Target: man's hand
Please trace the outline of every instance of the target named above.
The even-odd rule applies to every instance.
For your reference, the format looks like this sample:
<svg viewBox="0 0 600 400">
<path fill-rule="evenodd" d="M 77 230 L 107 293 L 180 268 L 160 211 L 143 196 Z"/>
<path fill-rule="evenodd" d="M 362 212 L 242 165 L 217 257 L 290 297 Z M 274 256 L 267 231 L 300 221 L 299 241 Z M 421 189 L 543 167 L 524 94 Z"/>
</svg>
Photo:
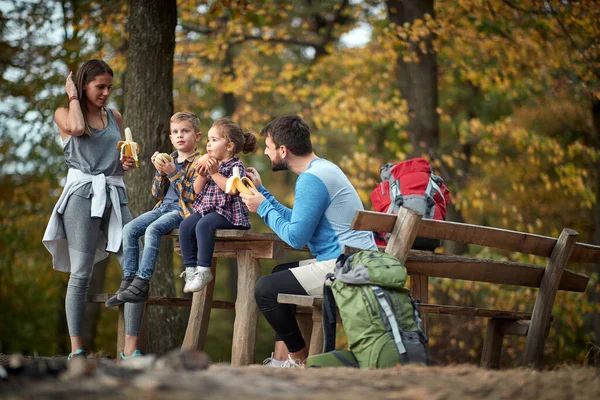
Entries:
<svg viewBox="0 0 600 400">
<path fill-rule="evenodd" d="M 249 166 L 246 170 L 246 175 L 252 182 L 255 186 L 257 188 L 258 188 L 263 185 L 262 184 L 261 178 L 258 172 L 255 168 Z"/>
<path fill-rule="evenodd" d="M 251 195 L 240 193 L 240 197 L 241 197 L 243 201 L 251 212 L 256 212 L 258 208 L 266 199 L 260 192 L 253 188 L 249 188 L 253 194 Z"/>
<path fill-rule="evenodd" d="M 135 159 L 132 157 L 127 156 L 123 156 L 121 160 L 122 167 L 124 171 L 127 171 L 135 168 Z"/>
</svg>

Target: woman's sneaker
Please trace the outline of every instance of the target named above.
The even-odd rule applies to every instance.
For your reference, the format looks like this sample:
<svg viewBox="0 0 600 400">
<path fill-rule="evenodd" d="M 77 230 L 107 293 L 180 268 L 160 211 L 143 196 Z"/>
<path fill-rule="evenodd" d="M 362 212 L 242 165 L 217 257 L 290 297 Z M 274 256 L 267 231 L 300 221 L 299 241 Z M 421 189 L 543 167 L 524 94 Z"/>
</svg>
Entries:
<svg viewBox="0 0 600 400">
<path fill-rule="evenodd" d="M 195 271 L 191 280 L 188 284 L 188 292 L 196 292 L 202 290 L 208 283 L 212 281 L 213 277 L 212 273 L 210 268 L 197 266 Z"/>
<path fill-rule="evenodd" d="M 74 352 L 75 353 L 70 353 L 67 358 L 69 360 L 71 360 L 75 358 L 80 358 L 87 359 L 87 355 L 85 351 L 83 349 L 79 349 Z"/>
<path fill-rule="evenodd" d="M 121 360 L 125 360 L 133 358 L 142 356 L 142 353 L 139 351 L 141 350 L 136 350 L 129 356 L 125 356 L 124 352 L 120 352 L 120 358 Z"/>
</svg>

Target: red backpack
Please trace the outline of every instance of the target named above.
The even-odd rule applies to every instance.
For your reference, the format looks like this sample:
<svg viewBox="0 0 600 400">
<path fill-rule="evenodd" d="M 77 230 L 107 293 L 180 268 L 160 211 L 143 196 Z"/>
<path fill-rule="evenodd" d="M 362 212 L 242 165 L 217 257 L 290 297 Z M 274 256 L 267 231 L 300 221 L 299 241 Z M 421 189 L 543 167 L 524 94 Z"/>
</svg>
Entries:
<svg viewBox="0 0 600 400">
<path fill-rule="evenodd" d="M 378 183 L 370 196 L 374 211 L 396 214 L 401 205 L 420 211 L 427 219 L 446 220 L 446 209 L 450 201 L 450 193 L 440 176 L 434 175 L 431 166 L 425 158 L 415 158 L 394 164 L 388 162 L 379 169 L 382 182 Z M 386 245 L 390 233 L 375 233 L 377 245 Z"/>
</svg>

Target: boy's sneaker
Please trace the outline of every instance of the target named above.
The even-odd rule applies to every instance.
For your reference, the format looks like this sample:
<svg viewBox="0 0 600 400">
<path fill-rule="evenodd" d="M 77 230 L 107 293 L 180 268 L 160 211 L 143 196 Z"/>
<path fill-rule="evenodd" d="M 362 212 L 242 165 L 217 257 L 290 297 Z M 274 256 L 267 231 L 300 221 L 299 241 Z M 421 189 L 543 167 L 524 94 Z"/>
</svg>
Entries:
<svg viewBox="0 0 600 400">
<path fill-rule="evenodd" d="M 136 276 L 128 287 L 117 296 L 117 299 L 123 302 L 138 303 L 144 302 L 148 299 L 149 287 L 149 281 L 138 276 Z"/>
<path fill-rule="evenodd" d="M 117 296 L 126 289 L 127 289 L 133 280 L 133 278 L 123 278 L 120 286 L 113 296 L 106 301 L 105 303 L 105 307 L 112 307 L 120 305 L 124 303 L 123 301 L 117 299 Z"/>
<path fill-rule="evenodd" d="M 180 274 L 180 277 L 184 277 L 185 281 L 184 287 L 183 290 L 184 293 L 189 293 L 189 284 L 193 279 L 196 272 L 196 267 L 186 267 L 184 271 Z"/>
<path fill-rule="evenodd" d="M 213 277 L 212 273 L 210 268 L 197 266 L 195 271 L 191 280 L 188 285 L 188 292 L 196 292 L 202 290 L 208 283 L 212 281 Z"/>
<path fill-rule="evenodd" d="M 70 353 L 67 358 L 69 360 L 76 358 L 82 358 L 87 359 L 87 355 L 85 351 L 83 349 L 79 349 L 74 352 L 75 353 Z"/>
<path fill-rule="evenodd" d="M 120 352 L 120 359 L 123 360 L 131 359 L 132 358 L 142 356 L 142 354 L 139 350 L 135 350 L 130 356 L 125 356 L 124 352 Z"/>
</svg>

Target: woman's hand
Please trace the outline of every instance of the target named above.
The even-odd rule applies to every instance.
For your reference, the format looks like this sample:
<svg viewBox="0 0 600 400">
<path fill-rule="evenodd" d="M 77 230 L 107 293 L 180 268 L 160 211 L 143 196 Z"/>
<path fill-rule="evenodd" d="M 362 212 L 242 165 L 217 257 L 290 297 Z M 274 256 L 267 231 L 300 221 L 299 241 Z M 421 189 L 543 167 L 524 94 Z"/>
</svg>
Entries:
<svg viewBox="0 0 600 400">
<path fill-rule="evenodd" d="M 131 169 L 135 168 L 135 159 L 132 157 L 127 156 L 123 156 L 121 159 L 121 163 L 124 171 L 127 171 Z"/>
<path fill-rule="evenodd" d="M 78 96 L 77 88 L 73 80 L 73 72 L 71 71 L 67 77 L 65 87 L 65 91 L 68 97 L 70 98 L 73 96 Z"/>
</svg>

